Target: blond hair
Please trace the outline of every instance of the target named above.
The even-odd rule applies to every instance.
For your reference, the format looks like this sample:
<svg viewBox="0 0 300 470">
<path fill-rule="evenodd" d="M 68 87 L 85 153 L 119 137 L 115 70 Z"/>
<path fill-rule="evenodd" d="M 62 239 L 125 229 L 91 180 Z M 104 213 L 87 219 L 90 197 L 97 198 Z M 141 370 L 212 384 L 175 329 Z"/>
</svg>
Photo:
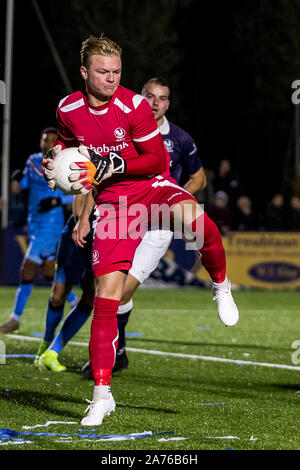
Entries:
<svg viewBox="0 0 300 470">
<path fill-rule="evenodd" d="M 80 53 L 81 57 L 81 62 L 82 66 L 87 67 L 89 66 L 91 56 L 94 55 L 110 56 L 115 55 L 121 57 L 122 50 L 118 44 L 110 39 L 102 35 L 98 37 L 90 35 L 85 41 L 83 41 Z"/>
</svg>

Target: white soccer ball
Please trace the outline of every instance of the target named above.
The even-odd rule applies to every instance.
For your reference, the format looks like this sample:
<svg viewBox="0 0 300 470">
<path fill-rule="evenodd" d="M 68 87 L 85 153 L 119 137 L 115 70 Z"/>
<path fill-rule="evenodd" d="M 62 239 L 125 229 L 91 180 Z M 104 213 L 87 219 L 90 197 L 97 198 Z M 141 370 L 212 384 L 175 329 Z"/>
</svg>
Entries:
<svg viewBox="0 0 300 470">
<path fill-rule="evenodd" d="M 73 190 L 72 187 L 73 182 L 69 180 L 69 176 L 73 173 L 78 173 L 81 169 L 73 170 L 70 168 L 70 164 L 74 162 L 85 162 L 90 160 L 78 151 L 78 147 L 71 147 L 63 150 L 58 154 L 56 156 L 53 161 L 54 169 L 54 180 L 58 189 L 61 190 L 64 194 L 75 195 L 80 193 L 80 190 Z"/>
</svg>

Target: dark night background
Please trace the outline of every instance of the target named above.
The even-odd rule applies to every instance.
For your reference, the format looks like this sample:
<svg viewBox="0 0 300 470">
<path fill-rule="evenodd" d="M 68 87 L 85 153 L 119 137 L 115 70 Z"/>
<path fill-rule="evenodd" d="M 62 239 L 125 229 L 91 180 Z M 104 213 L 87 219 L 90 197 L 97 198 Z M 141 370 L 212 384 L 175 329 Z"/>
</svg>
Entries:
<svg viewBox="0 0 300 470">
<path fill-rule="evenodd" d="M 210 2 L 191 0 L 114 0 L 110 1 L 96 0 L 39 0 L 37 1 L 66 70 L 74 91 L 82 86 L 79 70 L 80 64 L 79 52 L 82 40 L 90 34 L 104 34 L 119 42 L 123 50 L 123 85 L 139 92 L 145 80 L 152 76 L 162 76 L 168 79 L 171 87 L 171 108 L 167 116 L 188 131 L 196 140 L 205 169 L 215 169 L 222 158 L 228 158 L 240 173 L 256 206 L 280 190 L 288 191 L 288 179 L 293 173 L 293 123 L 295 108 L 291 101 L 291 83 L 300 77 L 300 0 L 277 0 Z M 11 152 L 11 171 L 24 166 L 27 156 L 39 148 L 39 133 L 44 126 L 55 125 L 55 110 L 59 100 L 68 93 L 59 74 L 32 4 L 31 0 L 15 0 L 15 8 Z M 1 34 L 0 80 L 4 77 L 5 1 L 0 1 Z"/>
</svg>

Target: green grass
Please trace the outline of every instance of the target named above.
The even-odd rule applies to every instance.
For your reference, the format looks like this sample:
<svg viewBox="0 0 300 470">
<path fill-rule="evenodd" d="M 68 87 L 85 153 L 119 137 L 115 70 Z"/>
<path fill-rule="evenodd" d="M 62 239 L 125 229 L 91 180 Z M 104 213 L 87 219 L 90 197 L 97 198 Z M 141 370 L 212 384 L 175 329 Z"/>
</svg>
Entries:
<svg viewBox="0 0 300 470">
<path fill-rule="evenodd" d="M 241 291 L 233 293 L 240 308 L 240 321 L 234 328 L 225 328 L 218 319 L 215 304 L 211 300 L 211 293 L 205 290 L 176 289 L 172 290 L 139 290 L 134 297 L 135 307 L 126 331 L 142 335 L 127 338 L 129 369 L 113 377 L 111 387 L 117 404 L 116 412 L 111 414 L 96 431 L 97 435 L 141 433 L 148 430 L 153 433 L 174 432 L 170 434 L 124 441 L 100 441 L 94 438 L 87 440 L 77 436 L 29 436 L 30 444 L 0 445 L 0 449 L 53 450 L 218 450 L 231 448 L 237 450 L 300 450 L 299 405 L 300 401 L 300 371 L 253 365 L 245 365 L 166 355 L 153 355 L 133 350 L 137 349 L 196 355 L 272 364 L 292 365 L 292 342 L 300 338 L 298 292 Z M 80 369 L 88 358 L 87 346 L 68 345 L 61 354 L 61 362 L 69 368 L 65 373 L 40 372 L 33 367 L 33 358 L 6 358 L 6 364 L 0 365 L 0 428 L 24 431 L 23 426 L 33 426 L 51 421 L 73 421 L 78 424 L 58 424 L 32 429 L 35 433 L 42 432 L 66 434 L 78 434 L 86 405 L 85 398 L 92 399 L 93 382 L 81 378 Z M 35 288 L 23 315 L 19 335 L 30 336 L 43 331 L 49 289 Z M 0 339 L 5 342 L 6 354 L 35 354 L 39 342 L 19 340 L 2 335 Z M 13 303 L 15 288 L 0 288 L 0 323 L 8 318 Z M 88 344 L 90 322 L 72 340 Z M 222 436 L 235 436 L 239 439 L 214 439 Z M 181 436 L 186 440 L 158 440 Z M 93 433 L 86 427 L 86 433 Z"/>
</svg>

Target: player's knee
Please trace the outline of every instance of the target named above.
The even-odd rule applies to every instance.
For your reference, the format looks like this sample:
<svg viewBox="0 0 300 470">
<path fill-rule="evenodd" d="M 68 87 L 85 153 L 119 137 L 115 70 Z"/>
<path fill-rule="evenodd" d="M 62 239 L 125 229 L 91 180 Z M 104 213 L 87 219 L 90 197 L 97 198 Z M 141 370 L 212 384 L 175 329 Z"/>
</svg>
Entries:
<svg viewBox="0 0 300 470">
<path fill-rule="evenodd" d="M 132 295 L 131 291 L 125 291 L 124 293 L 123 291 L 122 297 L 120 303 L 120 305 L 122 305 L 126 304 L 131 301 Z"/>
<path fill-rule="evenodd" d="M 50 299 L 49 301 L 52 307 L 60 307 L 64 305 L 66 300 L 67 299 L 63 296 L 56 296 L 51 294 Z"/>
<path fill-rule="evenodd" d="M 64 304 L 66 300 L 68 293 L 68 292 L 65 285 L 60 286 L 60 285 L 54 283 L 52 287 L 50 298 L 50 302 L 54 307 L 58 307 Z"/>
<path fill-rule="evenodd" d="M 172 209 L 174 226 L 178 229 L 181 227 L 189 227 L 191 223 L 204 213 L 204 211 L 202 207 L 197 201 L 192 199 L 188 199 L 188 200 L 177 203 Z"/>
<path fill-rule="evenodd" d="M 20 278 L 22 282 L 26 282 L 33 281 L 33 279 L 38 268 L 38 265 L 32 261 L 28 259 L 24 260 L 20 268 Z"/>
<path fill-rule="evenodd" d="M 120 304 L 121 305 L 127 304 L 129 302 L 140 285 L 140 281 L 130 273 L 129 273 L 126 279 L 122 293 Z M 136 272 L 135 275 L 139 275 Z"/>
<path fill-rule="evenodd" d="M 120 271 L 113 271 L 113 272 L 97 277 L 95 287 L 95 293 L 96 297 L 100 297 L 110 299 L 119 300 L 121 299 L 126 277 L 124 273 Z"/>
<path fill-rule="evenodd" d="M 53 259 L 53 262 L 46 262 L 42 267 L 42 273 L 47 280 L 52 281 L 54 277 L 55 269 L 55 262 Z"/>
</svg>

